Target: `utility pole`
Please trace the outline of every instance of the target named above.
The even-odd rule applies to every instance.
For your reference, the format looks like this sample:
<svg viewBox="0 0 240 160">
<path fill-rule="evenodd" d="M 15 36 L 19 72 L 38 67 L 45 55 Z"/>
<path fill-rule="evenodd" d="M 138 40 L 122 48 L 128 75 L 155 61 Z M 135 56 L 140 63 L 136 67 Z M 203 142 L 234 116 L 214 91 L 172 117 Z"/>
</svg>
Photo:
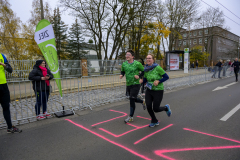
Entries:
<svg viewBox="0 0 240 160">
<path fill-rule="evenodd" d="M 41 19 L 44 19 L 44 15 L 43 6 L 43 2 L 44 1 L 40 0 L 41 10 Z"/>
</svg>

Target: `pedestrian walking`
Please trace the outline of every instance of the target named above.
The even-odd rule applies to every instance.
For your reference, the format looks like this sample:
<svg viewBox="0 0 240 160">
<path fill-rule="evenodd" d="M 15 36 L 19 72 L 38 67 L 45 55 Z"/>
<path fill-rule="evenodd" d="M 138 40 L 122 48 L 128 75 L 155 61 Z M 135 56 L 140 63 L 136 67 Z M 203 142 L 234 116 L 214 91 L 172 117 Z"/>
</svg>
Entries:
<svg viewBox="0 0 240 160">
<path fill-rule="evenodd" d="M 229 76 L 231 76 L 234 70 L 232 65 L 234 62 L 235 61 L 231 62 L 231 60 L 229 63 L 230 67 L 230 72 Z"/>
<path fill-rule="evenodd" d="M 218 78 L 221 79 L 220 73 L 221 75 L 222 65 L 223 65 L 222 62 L 224 62 L 220 59 L 218 63 L 216 65 L 218 68 L 219 73 L 218 74 Z"/>
<path fill-rule="evenodd" d="M 35 111 L 36 113 L 37 119 L 40 120 L 44 119 L 48 117 L 51 117 L 51 115 L 47 113 L 47 104 L 49 96 L 50 88 L 50 80 L 53 79 L 53 76 L 49 69 L 46 68 L 46 62 L 43 60 L 37 60 L 35 65 L 34 65 L 33 69 L 29 74 L 29 80 L 32 80 L 33 89 L 35 93 L 36 97 Z M 44 114 L 40 114 L 40 109 L 42 105 L 42 113 Z"/>
<path fill-rule="evenodd" d="M 155 58 L 153 54 L 149 54 L 146 58 L 147 64 L 144 69 L 144 79 L 140 79 L 139 82 L 145 84 L 146 82 L 147 89 L 145 95 L 145 100 L 148 112 L 151 117 L 151 122 L 149 126 L 150 127 L 154 127 L 157 125 L 159 125 L 158 119 L 156 117 L 154 112 L 159 112 L 166 111 L 167 115 L 170 117 L 172 113 L 169 104 L 164 105 L 166 106 L 160 107 L 160 106 L 163 96 L 164 91 L 164 87 L 163 82 L 169 79 L 169 77 L 165 72 L 159 65 L 155 63 Z"/>
<path fill-rule="evenodd" d="M 198 59 L 196 62 L 196 70 L 198 70 L 198 64 L 199 66 L 198 61 Z"/>
<path fill-rule="evenodd" d="M 226 75 L 226 71 L 228 66 L 228 62 L 226 61 L 224 61 L 223 66 L 223 77 L 227 76 Z"/>
<path fill-rule="evenodd" d="M 142 64 L 134 59 L 134 51 L 132 50 L 128 50 L 126 53 L 125 58 L 126 56 L 126 60 L 122 65 L 120 79 L 122 79 L 124 75 L 126 75 L 126 79 L 127 91 L 129 94 L 130 98 L 130 114 L 125 121 L 124 119 L 125 123 L 131 122 L 133 121 L 133 117 L 135 110 L 135 102 L 137 103 L 141 103 L 143 106 L 144 111 L 146 108 L 145 102 L 137 97 L 138 93 L 139 93 L 140 87 L 139 78 L 141 78 L 143 76 L 144 72 L 144 68 Z M 141 72 L 140 74 L 138 73 Z"/>
<path fill-rule="evenodd" d="M 215 76 L 218 71 L 219 67 L 218 66 L 218 62 L 214 67 L 214 72 L 212 76 L 212 78 L 217 78 Z"/>
<path fill-rule="evenodd" d="M 234 69 L 235 76 L 236 78 L 236 82 L 238 82 L 238 77 L 239 67 L 239 63 L 238 58 L 235 58 L 235 60 L 232 65 L 232 66 Z"/>
<path fill-rule="evenodd" d="M 191 65 L 191 68 L 194 68 L 194 61 Z"/>
<path fill-rule="evenodd" d="M 10 93 L 8 87 L 6 78 L 5 74 L 5 70 L 10 73 L 12 73 L 12 68 L 4 54 L 0 53 L 0 103 L 2 107 L 3 112 L 3 116 L 7 124 L 7 133 L 19 133 L 23 131 L 12 125 L 10 109 Z"/>
</svg>

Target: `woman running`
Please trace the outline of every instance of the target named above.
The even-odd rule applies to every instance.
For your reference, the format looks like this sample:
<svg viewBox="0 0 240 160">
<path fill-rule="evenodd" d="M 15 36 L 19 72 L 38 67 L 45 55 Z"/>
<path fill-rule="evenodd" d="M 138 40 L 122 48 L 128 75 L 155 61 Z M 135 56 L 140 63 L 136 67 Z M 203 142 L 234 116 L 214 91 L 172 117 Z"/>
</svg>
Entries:
<svg viewBox="0 0 240 160">
<path fill-rule="evenodd" d="M 155 112 L 159 112 L 166 111 L 167 115 L 170 117 L 172 113 L 170 107 L 170 105 L 168 104 L 162 107 L 160 107 L 161 102 L 163 97 L 164 89 L 163 82 L 169 79 L 169 77 L 165 72 L 159 65 L 155 63 L 155 58 L 153 54 L 149 54 L 146 58 L 147 64 L 144 69 L 144 79 L 140 79 L 139 82 L 142 83 L 146 83 L 147 91 L 146 89 L 145 100 L 148 112 L 151 117 L 151 122 L 149 126 L 150 127 L 154 127 L 157 125 L 159 125 L 159 123 L 154 113 Z"/>
</svg>

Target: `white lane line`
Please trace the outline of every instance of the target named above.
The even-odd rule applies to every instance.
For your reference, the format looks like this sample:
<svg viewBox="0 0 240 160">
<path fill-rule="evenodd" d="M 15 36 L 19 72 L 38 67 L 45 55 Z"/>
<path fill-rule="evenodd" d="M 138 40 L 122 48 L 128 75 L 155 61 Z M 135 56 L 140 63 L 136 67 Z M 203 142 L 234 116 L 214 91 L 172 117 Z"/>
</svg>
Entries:
<svg viewBox="0 0 240 160">
<path fill-rule="evenodd" d="M 235 107 L 223 117 L 219 120 L 225 121 L 229 118 L 236 112 L 237 112 L 238 109 L 240 109 L 240 104 L 239 104 Z"/>
</svg>

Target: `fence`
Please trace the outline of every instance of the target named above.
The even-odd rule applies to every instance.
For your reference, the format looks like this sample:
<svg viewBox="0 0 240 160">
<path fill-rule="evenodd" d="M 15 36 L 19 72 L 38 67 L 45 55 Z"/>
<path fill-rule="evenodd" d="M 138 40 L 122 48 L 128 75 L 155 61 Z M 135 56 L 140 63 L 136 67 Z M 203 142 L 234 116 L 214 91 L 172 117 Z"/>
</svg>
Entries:
<svg viewBox="0 0 240 160">
<path fill-rule="evenodd" d="M 61 78 L 61 82 L 62 86 L 63 95 L 61 98 L 55 81 L 56 80 L 51 80 L 52 90 L 49 97 L 47 111 L 52 114 L 57 112 L 62 111 L 62 106 L 65 106 L 65 109 L 74 111 L 77 110 L 83 110 L 87 108 L 91 109 L 95 107 L 121 100 L 126 98 L 125 94 L 126 92 L 126 82 L 125 78 L 119 80 L 119 74 L 111 74 L 107 75 L 97 75 L 93 76 L 81 77 L 69 77 Z M 35 107 L 36 99 L 36 95 L 33 90 L 33 85 L 31 81 L 27 80 L 23 81 L 16 81 L 8 82 L 8 86 L 10 91 L 11 103 L 10 101 L 11 117 L 14 125 L 18 125 L 31 122 L 36 121 Z M 199 83 L 213 80 L 212 75 L 213 75 L 212 68 L 210 72 L 208 68 L 199 68 L 198 70 L 194 69 L 190 69 L 188 74 L 183 74 L 183 71 L 178 71 L 176 72 L 172 71 L 167 73 L 171 78 L 164 83 L 164 90 L 171 90 L 187 86 L 191 86 Z M 0 128 L 6 127 L 5 121 L 3 117 L 2 110 L 0 110 Z M 225 77 L 230 75 L 230 69 L 227 69 Z"/>
<path fill-rule="evenodd" d="M 122 63 L 126 60 L 88 60 L 87 62 L 87 66 L 83 66 L 87 68 L 88 74 L 90 76 L 98 75 L 113 74 L 119 74 L 121 71 L 121 67 Z M 8 82 L 17 81 L 24 81 L 28 80 L 29 73 L 30 73 L 34 66 L 36 61 L 32 60 L 8 60 L 11 65 L 13 69 L 13 73 L 9 74 L 11 73 L 6 72 L 6 77 Z M 67 77 L 80 77 L 82 76 L 82 65 L 81 60 L 60 60 L 59 63 L 59 67 L 60 75 L 62 78 Z M 157 60 L 157 63 L 160 64 L 160 60 Z"/>
</svg>

